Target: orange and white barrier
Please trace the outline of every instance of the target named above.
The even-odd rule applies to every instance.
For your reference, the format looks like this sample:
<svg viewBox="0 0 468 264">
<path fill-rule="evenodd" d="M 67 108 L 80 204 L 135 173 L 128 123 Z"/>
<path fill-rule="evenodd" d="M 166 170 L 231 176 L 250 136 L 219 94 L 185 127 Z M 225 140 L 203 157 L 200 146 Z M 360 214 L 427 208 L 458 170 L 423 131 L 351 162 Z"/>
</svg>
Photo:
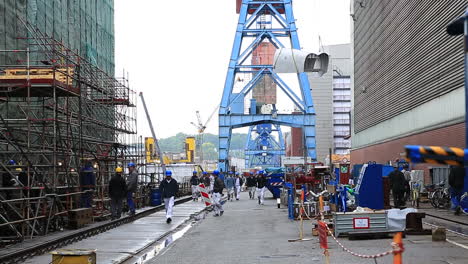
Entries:
<svg viewBox="0 0 468 264">
<path fill-rule="evenodd" d="M 199 186 L 199 190 L 200 190 L 203 201 L 204 201 L 206 206 L 211 206 L 212 204 L 211 199 L 210 199 L 208 190 L 202 182 Z"/>
</svg>

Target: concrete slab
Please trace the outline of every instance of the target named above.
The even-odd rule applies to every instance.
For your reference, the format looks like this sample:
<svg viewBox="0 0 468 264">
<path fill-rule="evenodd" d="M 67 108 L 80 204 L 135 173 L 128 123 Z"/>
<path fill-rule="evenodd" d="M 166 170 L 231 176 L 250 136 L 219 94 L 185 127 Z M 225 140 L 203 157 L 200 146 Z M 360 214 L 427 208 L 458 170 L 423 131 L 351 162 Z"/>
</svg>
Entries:
<svg viewBox="0 0 468 264">
<path fill-rule="evenodd" d="M 109 231 L 69 245 L 63 248 L 74 249 L 97 249 L 97 260 L 99 264 L 115 263 L 119 263 L 131 257 L 142 249 L 153 243 L 166 233 L 176 229 L 180 225 L 190 219 L 191 216 L 201 211 L 206 207 L 200 202 L 188 202 L 174 207 L 174 216 L 171 224 L 166 224 L 165 212 L 161 211 L 140 219 L 128 224 L 123 225 Z M 51 260 L 51 254 L 45 254 L 28 260 L 24 263 L 50 264 Z"/>
</svg>

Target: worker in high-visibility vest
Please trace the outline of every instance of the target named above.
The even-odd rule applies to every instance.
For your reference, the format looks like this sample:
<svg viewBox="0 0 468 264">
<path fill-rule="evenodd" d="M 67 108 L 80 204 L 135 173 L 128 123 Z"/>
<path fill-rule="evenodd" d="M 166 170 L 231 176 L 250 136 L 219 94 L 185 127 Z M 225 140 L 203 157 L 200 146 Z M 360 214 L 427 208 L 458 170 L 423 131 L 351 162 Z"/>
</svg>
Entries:
<svg viewBox="0 0 468 264">
<path fill-rule="evenodd" d="M 172 178 L 172 173 L 170 170 L 166 170 L 165 174 L 166 178 L 160 183 L 160 187 L 159 187 L 161 194 L 161 195 L 164 200 L 165 207 L 166 211 L 166 222 L 167 224 L 171 223 L 172 219 L 173 208 L 174 204 L 175 196 L 179 189 L 178 184 L 176 180 Z"/>
</svg>

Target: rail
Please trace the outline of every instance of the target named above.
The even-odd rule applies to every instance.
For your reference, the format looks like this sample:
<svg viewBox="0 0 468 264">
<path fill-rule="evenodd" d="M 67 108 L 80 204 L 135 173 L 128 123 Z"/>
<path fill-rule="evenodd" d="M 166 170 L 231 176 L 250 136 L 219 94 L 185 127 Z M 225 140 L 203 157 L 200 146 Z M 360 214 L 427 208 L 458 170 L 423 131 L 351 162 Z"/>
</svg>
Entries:
<svg viewBox="0 0 468 264">
<path fill-rule="evenodd" d="M 29 247 L 12 248 L 10 252 L 4 252 L 7 250 L 0 251 L 0 263 L 9 264 L 24 262 L 26 259 L 49 252 L 55 249 L 81 240 L 102 233 L 119 226 L 136 220 L 162 210 L 164 209 L 164 205 L 160 205 L 138 213 L 133 216 L 128 216 L 115 220 L 107 222 L 103 222 L 96 226 L 87 227 L 44 242 L 35 244 Z M 191 196 L 176 199 L 175 204 L 180 204 L 192 200 Z"/>
</svg>

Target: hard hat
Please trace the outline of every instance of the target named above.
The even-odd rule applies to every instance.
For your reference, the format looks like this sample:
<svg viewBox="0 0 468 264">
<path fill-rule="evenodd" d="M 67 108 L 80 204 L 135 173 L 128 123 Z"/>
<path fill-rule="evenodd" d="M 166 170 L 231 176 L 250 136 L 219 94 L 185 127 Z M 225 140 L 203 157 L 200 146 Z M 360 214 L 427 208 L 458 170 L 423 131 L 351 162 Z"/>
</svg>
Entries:
<svg viewBox="0 0 468 264">
<path fill-rule="evenodd" d="M 165 175 L 168 176 L 172 176 L 172 172 L 170 170 L 166 170 Z"/>
<path fill-rule="evenodd" d="M 21 172 L 23 170 L 20 168 L 16 168 L 16 171 Z"/>
<path fill-rule="evenodd" d="M 205 171 L 202 172 L 203 175 L 207 175 L 208 173 Z"/>
<path fill-rule="evenodd" d="M 135 164 L 133 162 L 129 162 L 131 163 L 128 163 L 128 167 L 135 167 Z"/>
<path fill-rule="evenodd" d="M 213 173 L 215 175 L 219 175 L 219 171 L 218 170 L 214 170 Z"/>
<path fill-rule="evenodd" d="M 193 174 L 197 174 L 197 170 L 196 172 L 194 169 Z"/>
<path fill-rule="evenodd" d="M 239 175 L 239 172 L 234 173 L 237 175 Z"/>
<path fill-rule="evenodd" d="M 16 162 L 13 160 L 9 160 L 8 165 L 16 165 Z"/>
<path fill-rule="evenodd" d="M 115 170 L 116 173 L 122 173 L 123 171 L 124 170 L 120 167 L 117 167 Z"/>
</svg>

